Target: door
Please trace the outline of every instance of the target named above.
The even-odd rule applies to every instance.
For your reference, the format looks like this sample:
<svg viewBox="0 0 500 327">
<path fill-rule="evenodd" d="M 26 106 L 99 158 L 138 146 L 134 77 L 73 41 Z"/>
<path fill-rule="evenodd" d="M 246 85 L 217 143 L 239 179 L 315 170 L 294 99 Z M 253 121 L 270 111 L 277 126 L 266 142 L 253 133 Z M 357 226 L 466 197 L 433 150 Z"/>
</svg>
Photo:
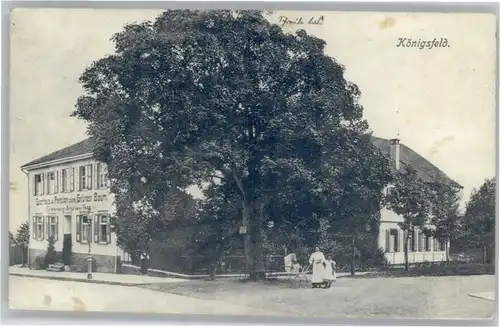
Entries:
<svg viewBox="0 0 500 327">
<path fill-rule="evenodd" d="M 71 265 L 72 249 L 72 216 L 70 215 L 65 215 L 64 218 L 64 230 L 63 243 L 62 258 L 65 265 Z"/>
</svg>

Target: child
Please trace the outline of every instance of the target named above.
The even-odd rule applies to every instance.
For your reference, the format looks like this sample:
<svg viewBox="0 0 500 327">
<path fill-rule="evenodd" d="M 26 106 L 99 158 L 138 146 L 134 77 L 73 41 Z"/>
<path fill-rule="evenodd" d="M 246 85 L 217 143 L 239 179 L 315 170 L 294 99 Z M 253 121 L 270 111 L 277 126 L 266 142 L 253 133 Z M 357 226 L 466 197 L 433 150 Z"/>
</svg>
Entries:
<svg viewBox="0 0 500 327">
<path fill-rule="evenodd" d="M 326 288 L 330 288 L 332 282 L 336 281 L 336 262 L 333 260 L 331 255 L 330 254 L 325 262 L 325 275 L 324 279 L 325 285 Z"/>
</svg>

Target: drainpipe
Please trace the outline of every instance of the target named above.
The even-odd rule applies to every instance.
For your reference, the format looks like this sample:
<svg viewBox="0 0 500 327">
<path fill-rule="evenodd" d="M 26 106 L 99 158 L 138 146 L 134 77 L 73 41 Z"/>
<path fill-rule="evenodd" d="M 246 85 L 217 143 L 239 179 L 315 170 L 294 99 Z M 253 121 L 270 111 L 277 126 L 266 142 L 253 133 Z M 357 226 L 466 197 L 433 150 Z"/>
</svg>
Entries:
<svg viewBox="0 0 500 327">
<path fill-rule="evenodd" d="M 26 175 L 28 183 L 28 226 L 32 226 L 29 229 L 29 240 L 27 252 L 27 261 L 28 267 L 29 269 L 31 265 L 30 256 L 30 248 L 31 238 L 33 233 L 31 228 L 34 228 L 35 227 L 30 225 L 32 225 L 31 222 L 32 221 L 30 209 L 30 188 L 29 173 L 23 169 L 21 167 L 21 171 Z"/>
</svg>

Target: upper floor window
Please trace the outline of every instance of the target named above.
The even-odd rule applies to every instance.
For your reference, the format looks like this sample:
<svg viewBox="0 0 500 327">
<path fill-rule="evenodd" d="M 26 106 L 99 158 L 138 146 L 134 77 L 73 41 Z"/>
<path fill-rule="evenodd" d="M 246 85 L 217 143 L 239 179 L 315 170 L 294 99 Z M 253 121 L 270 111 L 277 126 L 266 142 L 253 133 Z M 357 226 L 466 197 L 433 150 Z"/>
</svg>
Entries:
<svg viewBox="0 0 500 327">
<path fill-rule="evenodd" d="M 44 188 L 45 182 L 44 177 L 46 176 L 42 173 L 40 174 L 35 174 L 33 178 L 33 193 L 38 196 L 44 194 Z"/>
<path fill-rule="evenodd" d="M 63 169 L 61 172 L 61 191 L 65 193 L 74 191 L 74 168 L 66 168 L 68 169 Z"/>
<path fill-rule="evenodd" d="M 54 194 L 58 192 L 58 171 L 47 172 L 47 194 Z"/>
<path fill-rule="evenodd" d="M 96 188 L 100 189 L 109 187 L 108 186 L 108 176 L 107 167 L 105 164 L 101 163 L 97 163 L 96 166 L 97 183 Z"/>
<path fill-rule="evenodd" d="M 78 170 L 79 178 L 79 185 L 78 190 L 80 191 L 87 190 L 91 190 L 92 188 L 92 166 L 91 164 L 83 166 L 80 166 Z"/>
</svg>

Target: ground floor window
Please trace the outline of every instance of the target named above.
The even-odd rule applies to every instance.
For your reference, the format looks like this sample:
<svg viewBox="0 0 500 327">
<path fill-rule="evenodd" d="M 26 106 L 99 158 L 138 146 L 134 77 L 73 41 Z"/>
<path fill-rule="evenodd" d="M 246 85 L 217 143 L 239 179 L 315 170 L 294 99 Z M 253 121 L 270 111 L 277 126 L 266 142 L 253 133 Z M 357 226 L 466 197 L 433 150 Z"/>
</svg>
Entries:
<svg viewBox="0 0 500 327">
<path fill-rule="evenodd" d="M 53 216 L 49 216 L 48 219 L 47 223 L 48 223 L 47 233 L 47 237 L 53 237 L 56 242 L 58 239 L 58 217 Z"/>
<path fill-rule="evenodd" d="M 32 228 L 33 232 L 33 239 L 38 240 L 43 240 L 44 238 L 44 217 L 42 216 L 34 216 L 33 219 L 33 224 Z"/>
<path fill-rule="evenodd" d="M 109 244 L 111 240 L 110 226 L 109 217 L 107 214 L 96 214 L 95 217 L 95 226 L 94 233 L 95 241 L 96 243 L 105 244 Z"/>
<path fill-rule="evenodd" d="M 431 237 L 429 236 L 425 236 L 425 251 L 431 251 Z"/>
<path fill-rule="evenodd" d="M 84 243 L 89 243 L 90 225 L 89 216 L 87 215 L 78 215 L 77 218 L 77 242 Z"/>
<path fill-rule="evenodd" d="M 441 251 L 445 251 L 446 249 L 446 241 L 444 240 L 440 240 L 439 243 L 439 250 Z"/>
<path fill-rule="evenodd" d="M 400 243 L 399 230 L 397 229 L 390 229 L 386 230 L 386 242 L 385 251 L 388 252 L 399 252 L 400 248 Z"/>
</svg>

